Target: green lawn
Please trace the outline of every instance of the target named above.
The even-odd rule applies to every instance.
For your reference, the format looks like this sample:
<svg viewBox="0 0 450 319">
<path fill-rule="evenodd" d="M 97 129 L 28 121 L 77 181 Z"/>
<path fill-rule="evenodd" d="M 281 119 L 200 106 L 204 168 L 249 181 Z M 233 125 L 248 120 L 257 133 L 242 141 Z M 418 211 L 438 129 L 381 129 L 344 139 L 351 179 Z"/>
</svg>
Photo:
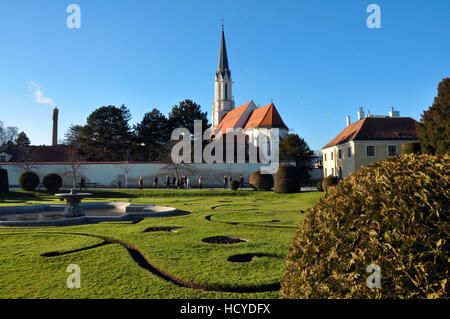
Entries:
<svg viewBox="0 0 450 319">
<path fill-rule="evenodd" d="M 307 211 L 322 194 L 317 192 L 283 195 L 270 192 L 209 190 L 197 191 L 134 190 L 112 191 L 92 191 L 94 195 L 86 201 L 129 201 L 135 203 L 152 203 L 163 206 L 170 206 L 192 212 L 186 216 L 147 218 L 139 222 L 113 222 L 65 227 L 20 228 L 0 227 L 0 298 L 278 298 L 277 290 L 259 292 L 281 281 L 284 269 L 284 258 L 298 226 L 305 216 L 300 210 Z M 19 205 L 41 203 L 61 203 L 46 192 L 26 192 L 18 191 L 0 195 L 0 205 Z M 123 245 L 135 248 L 153 266 L 166 275 L 173 277 L 182 282 L 184 286 L 177 285 L 140 266 Z M 81 289 L 68 289 L 66 285 L 67 274 L 66 269 L 69 264 L 78 264 L 81 269 Z M 248 242 L 226 245 L 204 243 L 201 239 L 214 236 L 227 236 L 245 239 Z M 269 254 L 274 257 L 254 257 L 251 262 L 233 263 L 226 260 L 233 255 L 247 253 Z M 176 232 L 143 232 L 150 227 L 179 227 Z M 115 243 L 95 246 L 103 242 L 103 238 L 119 241 L 122 245 Z M 40 255 L 52 252 L 67 252 L 59 256 L 45 257 Z M 213 290 L 205 291 L 200 287 L 207 287 Z M 253 292 L 236 292 L 232 291 L 257 291 Z"/>
</svg>

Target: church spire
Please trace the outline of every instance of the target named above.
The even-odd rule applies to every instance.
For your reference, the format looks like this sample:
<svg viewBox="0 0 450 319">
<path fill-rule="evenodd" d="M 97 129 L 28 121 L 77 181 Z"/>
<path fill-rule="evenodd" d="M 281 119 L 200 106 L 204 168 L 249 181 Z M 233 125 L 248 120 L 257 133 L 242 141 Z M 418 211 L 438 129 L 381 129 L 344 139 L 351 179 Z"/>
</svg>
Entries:
<svg viewBox="0 0 450 319">
<path fill-rule="evenodd" d="M 229 78 L 231 71 L 230 73 L 229 67 L 227 53 L 225 38 L 223 23 L 222 25 L 222 34 L 220 50 L 218 66 L 218 68 L 217 72 L 219 72 L 224 76 L 226 72 Z"/>
<path fill-rule="evenodd" d="M 215 83 L 214 81 L 215 91 L 213 105 L 212 122 L 213 126 L 217 126 L 226 114 L 235 107 L 234 99 L 232 93 L 232 83 L 231 72 L 229 68 L 228 60 L 223 23 L 222 24 L 222 30 L 220 50 L 218 66 L 215 76 Z"/>
</svg>

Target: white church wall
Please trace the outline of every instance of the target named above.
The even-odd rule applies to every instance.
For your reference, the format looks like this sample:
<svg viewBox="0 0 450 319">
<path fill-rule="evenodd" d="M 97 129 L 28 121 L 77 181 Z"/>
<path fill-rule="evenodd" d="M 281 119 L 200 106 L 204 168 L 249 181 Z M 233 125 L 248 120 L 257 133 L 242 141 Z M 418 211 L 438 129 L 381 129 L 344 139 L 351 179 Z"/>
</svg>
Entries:
<svg viewBox="0 0 450 319">
<path fill-rule="evenodd" d="M 189 177 L 193 187 L 197 186 L 199 176 L 202 176 L 203 184 L 206 187 L 219 187 L 223 186 L 223 177 L 232 175 L 233 179 L 238 179 L 241 173 L 248 184 L 249 177 L 252 172 L 261 168 L 264 164 L 252 164 L 248 163 L 240 164 L 234 164 L 181 164 L 179 168 L 179 175 L 185 175 Z M 86 163 L 81 166 L 77 179 L 78 184 L 81 177 L 85 178 L 87 183 L 96 183 L 96 187 L 116 187 L 118 179 L 124 187 L 125 164 L 117 163 Z M 165 184 L 166 176 L 169 175 L 171 179 L 175 174 L 175 168 L 173 164 L 155 163 L 135 163 L 129 164 L 128 179 L 128 187 L 137 187 L 138 180 L 142 175 L 144 182 L 144 187 L 152 187 L 154 175 L 158 177 L 158 183 L 162 185 Z M 41 184 L 44 176 L 50 173 L 57 173 L 63 177 L 63 183 L 64 187 L 70 187 L 72 184 L 72 176 L 68 165 L 63 163 L 40 163 L 32 165 L 32 170 L 39 175 Z M 22 168 L 16 164 L 12 163 L 2 163 L 2 167 L 8 171 L 9 181 L 10 185 L 14 187 L 19 185 L 18 179 L 23 172 Z"/>
</svg>

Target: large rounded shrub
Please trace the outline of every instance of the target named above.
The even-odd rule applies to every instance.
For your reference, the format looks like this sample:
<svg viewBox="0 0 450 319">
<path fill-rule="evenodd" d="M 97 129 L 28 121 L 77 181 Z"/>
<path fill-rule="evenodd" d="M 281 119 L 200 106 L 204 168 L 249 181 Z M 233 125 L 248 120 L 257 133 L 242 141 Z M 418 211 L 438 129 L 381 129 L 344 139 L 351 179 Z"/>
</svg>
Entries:
<svg viewBox="0 0 450 319">
<path fill-rule="evenodd" d="M 443 155 L 439 157 L 411 154 L 373 164 L 368 168 L 364 168 L 346 178 L 334 187 L 315 204 L 301 225 L 289 250 L 281 292 L 283 298 L 447 298 L 450 284 L 448 261 L 449 255 L 449 216 L 448 205 L 450 194 L 450 155 Z M 373 264 L 379 265 L 381 273 L 381 289 L 369 288 L 367 282 L 372 273 L 367 273 L 367 267 Z"/>
<path fill-rule="evenodd" d="M 322 187 L 325 192 L 328 193 L 329 188 L 338 184 L 339 182 L 339 178 L 335 176 L 330 175 L 322 180 Z"/>
<path fill-rule="evenodd" d="M 230 184 L 230 188 L 233 190 L 238 190 L 240 186 L 239 182 L 236 180 L 232 180 Z"/>
<path fill-rule="evenodd" d="M 249 184 L 255 189 L 261 191 L 269 191 L 272 189 L 274 181 L 273 180 L 273 176 L 270 174 L 261 174 L 260 170 L 257 170 L 250 175 Z"/>
<path fill-rule="evenodd" d="M 4 169 L 0 169 L 0 192 L 9 192 L 9 184 L 8 175 L 8 171 Z"/>
<path fill-rule="evenodd" d="M 34 191 L 39 183 L 39 177 L 36 173 L 29 171 L 24 173 L 19 177 L 19 183 L 24 190 L 30 191 Z"/>
<path fill-rule="evenodd" d="M 46 189 L 50 192 L 57 192 L 61 188 L 63 181 L 60 175 L 53 173 L 46 175 L 43 179 L 43 183 Z"/>
<path fill-rule="evenodd" d="M 277 193 L 296 193 L 300 190 L 296 167 L 287 164 L 283 164 L 279 166 L 276 174 L 274 190 Z"/>
</svg>

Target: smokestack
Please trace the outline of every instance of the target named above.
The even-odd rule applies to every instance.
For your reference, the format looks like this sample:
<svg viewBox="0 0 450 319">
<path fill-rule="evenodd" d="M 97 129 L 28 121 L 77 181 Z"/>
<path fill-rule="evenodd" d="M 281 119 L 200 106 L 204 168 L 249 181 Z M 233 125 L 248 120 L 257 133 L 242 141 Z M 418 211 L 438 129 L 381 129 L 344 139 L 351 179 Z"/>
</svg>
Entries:
<svg viewBox="0 0 450 319">
<path fill-rule="evenodd" d="M 58 143 L 58 112 L 59 112 L 57 107 L 56 106 L 53 110 L 53 124 L 52 141 L 52 146 L 56 146 Z"/>
<path fill-rule="evenodd" d="M 351 119 L 349 115 L 347 115 L 346 118 L 347 125 L 348 127 L 351 123 Z"/>
</svg>

